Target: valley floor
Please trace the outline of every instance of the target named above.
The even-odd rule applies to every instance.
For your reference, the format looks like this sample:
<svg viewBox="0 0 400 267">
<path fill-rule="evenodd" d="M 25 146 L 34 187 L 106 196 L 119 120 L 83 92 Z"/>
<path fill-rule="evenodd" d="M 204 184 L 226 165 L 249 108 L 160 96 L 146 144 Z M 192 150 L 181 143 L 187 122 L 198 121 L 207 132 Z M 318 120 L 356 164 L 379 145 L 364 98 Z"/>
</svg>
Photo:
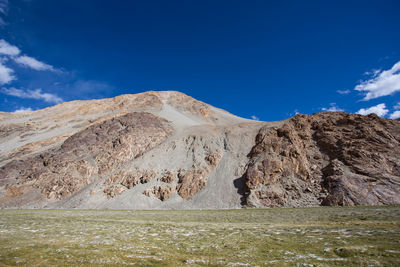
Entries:
<svg viewBox="0 0 400 267">
<path fill-rule="evenodd" d="M 152 266 L 310 266 L 400 266 L 400 206 L 390 207 L 328 207 L 281 209 L 269 209 L 158 211 L 92 210 L 0 210 L 0 266 L 24 265 L 29 266 L 96 266 L 100 265 L 115 266 L 129 265 Z"/>
</svg>

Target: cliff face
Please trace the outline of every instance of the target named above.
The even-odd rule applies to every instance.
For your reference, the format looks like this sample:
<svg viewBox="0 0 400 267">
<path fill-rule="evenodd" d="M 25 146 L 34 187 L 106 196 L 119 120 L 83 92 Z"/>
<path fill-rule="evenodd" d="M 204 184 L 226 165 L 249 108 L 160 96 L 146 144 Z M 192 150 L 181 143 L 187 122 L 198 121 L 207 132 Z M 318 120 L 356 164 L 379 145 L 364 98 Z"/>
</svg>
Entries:
<svg viewBox="0 0 400 267">
<path fill-rule="evenodd" d="M 49 208 L 114 208 L 118 209 L 221 208 L 334 205 L 375 205 L 400 203 L 400 122 L 381 118 L 374 115 L 364 116 L 336 112 L 320 113 L 309 116 L 299 115 L 282 122 L 260 122 L 243 119 L 208 105 L 178 92 L 149 92 L 135 95 L 125 95 L 110 99 L 86 101 L 75 101 L 38 111 L 20 114 L 0 113 L 0 207 Z"/>
<path fill-rule="evenodd" d="M 290 119 L 281 127 L 271 129 L 266 127 L 261 128 L 256 138 L 256 143 L 250 154 L 250 163 L 245 173 L 247 204 L 251 206 L 293 206 L 316 205 L 369 205 L 396 204 L 400 203 L 400 124 L 392 120 L 382 119 L 373 114 L 368 116 L 364 116 L 335 112 L 310 115 L 298 115 Z"/>
</svg>

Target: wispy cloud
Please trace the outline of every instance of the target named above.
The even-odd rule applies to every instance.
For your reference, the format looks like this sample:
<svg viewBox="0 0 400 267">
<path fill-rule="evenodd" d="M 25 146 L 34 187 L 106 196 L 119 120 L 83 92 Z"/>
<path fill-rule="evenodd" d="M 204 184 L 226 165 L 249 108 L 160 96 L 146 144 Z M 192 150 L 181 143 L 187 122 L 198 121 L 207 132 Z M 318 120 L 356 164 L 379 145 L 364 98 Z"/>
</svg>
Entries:
<svg viewBox="0 0 400 267">
<path fill-rule="evenodd" d="M 16 113 L 29 112 L 33 111 L 33 109 L 29 107 L 28 108 L 24 107 L 21 107 L 17 109 L 14 111 Z"/>
<path fill-rule="evenodd" d="M 356 114 L 364 115 L 368 115 L 369 114 L 374 113 L 381 117 L 384 117 L 389 111 L 384 103 L 382 103 L 375 106 L 373 106 L 369 108 L 361 108 Z"/>
<path fill-rule="evenodd" d="M 0 55 L 15 56 L 19 54 L 20 52 L 19 48 L 15 46 L 10 44 L 4 40 L 2 38 L 0 41 Z"/>
<path fill-rule="evenodd" d="M 8 4 L 8 0 L 0 0 L 0 13 L 5 14 L 7 14 Z"/>
<path fill-rule="evenodd" d="M 365 72 L 364 75 L 373 76 L 371 77 L 375 77 L 383 70 L 379 69 L 373 69 L 373 70 Z"/>
<path fill-rule="evenodd" d="M 345 110 L 341 108 L 340 108 L 335 104 L 337 103 L 330 103 L 330 107 L 326 108 L 325 107 L 321 109 L 323 110 L 321 111 L 330 112 L 336 112 L 341 111 L 341 112 Z"/>
<path fill-rule="evenodd" d="M 400 61 L 393 65 L 391 69 L 383 71 L 379 70 L 375 70 L 372 74 L 372 78 L 368 80 L 362 82 L 354 88 L 355 90 L 363 92 L 367 92 L 363 100 L 368 100 L 385 96 L 390 95 L 399 91 L 400 91 Z"/>
<path fill-rule="evenodd" d="M 351 91 L 347 89 L 348 90 L 337 90 L 336 92 L 340 94 L 345 95 L 349 94 Z"/>
<path fill-rule="evenodd" d="M 20 55 L 21 52 L 19 48 L 9 43 L 3 39 L 0 39 L 0 55 L 2 55 L 5 59 L 9 60 L 9 59 L 22 66 L 30 68 L 34 70 L 41 71 L 60 71 L 58 70 L 57 70 L 52 66 L 27 55 Z"/>
<path fill-rule="evenodd" d="M 16 78 L 15 77 L 13 74 L 14 71 L 6 66 L 1 63 L 3 62 L 0 62 L 0 85 L 8 84 L 9 83 Z"/>
<path fill-rule="evenodd" d="M 8 0 L 0 0 L 0 27 L 4 26 L 5 24 L 6 26 L 6 23 L 3 18 L 3 17 L 7 15 L 8 11 Z"/>
<path fill-rule="evenodd" d="M 23 55 L 25 56 L 20 56 L 15 58 L 14 61 L 22 66 L 31 68 L 35 70 L 42 71 L 48 70 L 52 71 L 56 71 L 55 70 L 52 66 L 35 59 L 36 58 L 34 58 L 27 56 Z"/>
<path fill-rule="evenodd" d="M 254 115 L 252 115 L 251 118 L 253 120 L 259 121 L 260 120 L 259 117 L 258 117 Z"/>
<path fill-rule="evenodd" d="M 55 94 L 48 93 L 44 93 L 41 89 L 29 90 L 24 90 L 15 88 L 11 87 L 13 88 L 3 88 L 2 87 L 1 92 L 7 95 L 8 95 L 21 98 L 30 99 L 42 100 L 48 103 L 58 104 L 63 102 L 63 99 Z"/>
</svg>

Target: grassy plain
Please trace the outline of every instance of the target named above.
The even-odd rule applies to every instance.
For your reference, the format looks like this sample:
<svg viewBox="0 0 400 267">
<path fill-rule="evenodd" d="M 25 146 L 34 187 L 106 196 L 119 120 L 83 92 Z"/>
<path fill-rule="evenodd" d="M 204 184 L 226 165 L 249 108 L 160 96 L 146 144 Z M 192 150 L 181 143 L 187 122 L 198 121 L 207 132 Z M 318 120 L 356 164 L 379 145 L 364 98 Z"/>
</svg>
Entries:
<svg viewBox="0 0 400 267">
<path fill-rule="evenodd" d="M 400 266 L 400 207 L 318 207 L 314 208 L 272 209 L 161 211 L 87 210 L 0 210 L 0 266 L 97 266 L 101 265 L 114 266 L 132 265 L 145 266 L 384 266 Z"/>
</svg>

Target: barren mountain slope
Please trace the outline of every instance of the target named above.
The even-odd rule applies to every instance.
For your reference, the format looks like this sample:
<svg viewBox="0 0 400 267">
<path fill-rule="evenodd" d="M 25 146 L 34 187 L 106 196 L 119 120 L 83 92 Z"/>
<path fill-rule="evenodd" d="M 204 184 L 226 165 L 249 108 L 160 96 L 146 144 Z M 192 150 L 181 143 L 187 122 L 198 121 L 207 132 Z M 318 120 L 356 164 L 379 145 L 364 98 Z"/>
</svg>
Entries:
<svg viewBox="0 0 400 267">
<path fill-rule="evenodd" d="M 243 119 L 194 99 L 184 94 L 172 92 L 149 92 L 133 95 L 124 95 L 109 99 L 68 102 L 49 108 L 28 113 L 0 113 L 0 207 L 51 208 L 173 209 L 262 207 L 285 206 L 400 204 L 400 122 L 380 118 L 374 115 L 366 116 L 334 112 L 297 116 L 282 122 L 260 122 Z"/>
<path fill-rule="evenodd" d="M 56 207 L 109 208 L 218 208 L 241 207 L 241 196 L 233 181 L 242 176 L 247 160 L 247 154 L 250 150 L 261 123 L 240 118 L 221 110 L 217 109 L 178 92 L 148 92 L 143 94 L 121 96 L 111 99 L 87 101 L 75 101 L 38 111 L 21 114 L 1 113 L 0 178 L 0 202 L 3 207 Z"/>
</svg>

